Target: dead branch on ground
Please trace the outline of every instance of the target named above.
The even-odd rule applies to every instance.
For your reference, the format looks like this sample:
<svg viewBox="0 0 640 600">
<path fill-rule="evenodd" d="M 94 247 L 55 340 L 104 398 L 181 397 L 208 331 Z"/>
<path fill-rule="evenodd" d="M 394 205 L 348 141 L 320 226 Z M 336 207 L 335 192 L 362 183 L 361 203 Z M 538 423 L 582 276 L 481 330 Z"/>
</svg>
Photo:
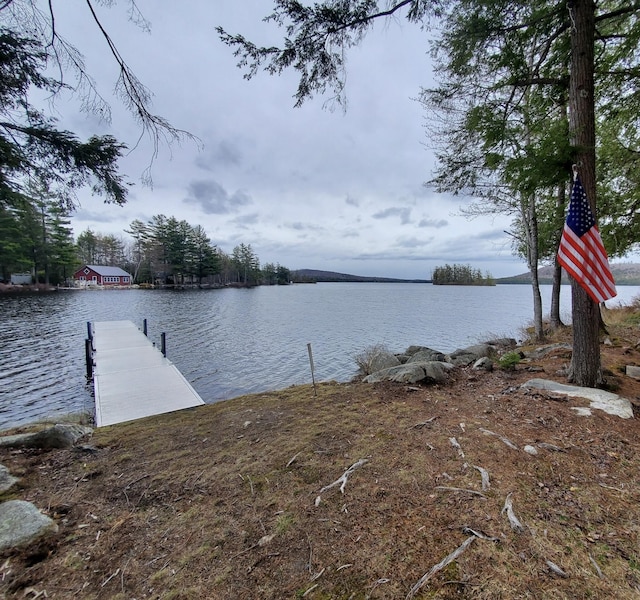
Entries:
<svg viewBox="0 0 640 600">
<path fill-rule="evenodd" d="M 457 492 L 467 493 L 472 495 L 476 495 L 484 499 L 488 499 L 485 495 L 480 492 L 474 490 L 455 487 L 441 486 L 436 486 L 436 488 L 434 489 L 446 491 Z"/>
<path fill-rule="evenodd" d="M 501 441 L 509 447 L 513 449 L 518 450 L 519 448 L 512 442 L 509 439 L 494 432 L 480 427 L 480 431 L 484 433 L 486 435 L 490 435 L 498 437 Z"/>
<path fill-rule="evenodd" d="M 405 600 L 411 600 L 416 594 L 427 582 L 434 574 L 448 566 L 448 565 L 459 557 L 471 544 L 476 539 L 477 535 L 471 535 L 455 550 L 442 560 L 442 561 L 435 565 L 426 573 L 420 579 L 411 589 L 407 595 Z"/>
<path fill-rule="evenodd" d="M 482 486 L 482 490 L 485 491 L 489 490 L 490 486 L 489 474 L 487 470 L 482 467 L 476 466 L 474 464 L 473 468 L 479 471 L 481 475 Z"/>
<path fill-rule="evenodd" d="M 518 532 L 524 532 L 524 527 L 523 525 L 516 516 L 514 512 L 513 507 L 511 496 L 512 496 L 512 491 L 507 495 L 504 506 L 501 512 L 506 514 L 512 529 Z"/>
<path fill-rule="evenodd" d="M 340 490 L 343 495 L 344 491 L 349 475 L 351 474 L 358 468 L 362 466 L 368 462 L 368 459 L 360 459 L 348 468 L 337 480 L 321 489 L 315 501 L 315 505 L 318 506 L 321 501 L 321 495 L 325 492 L 329 490 L 338 485 L 340 485 Z"/>
<path fill-rule="evenodd" d="M 458 454 L 459 454 L 461 458 L 465 458 L 465 455 L 459 443 L 455 437 L 451 437 L 450 439 L 449 437 L 449 441 L 452 446 L 458 450 Z"/>
</svg>

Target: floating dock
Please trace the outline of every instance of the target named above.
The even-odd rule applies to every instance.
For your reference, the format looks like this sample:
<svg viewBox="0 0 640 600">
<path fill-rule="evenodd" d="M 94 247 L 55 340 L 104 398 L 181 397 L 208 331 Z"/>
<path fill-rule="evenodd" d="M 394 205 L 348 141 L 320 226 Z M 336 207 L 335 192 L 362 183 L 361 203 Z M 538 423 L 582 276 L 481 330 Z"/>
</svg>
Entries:
<svg viewBox="0 0 640 600">
<path fill-rule="evenodd" d="M 198 406 L 205 403 L 177 368 L 131 321 L 107 321 L 88 324 L 95 398 L 95 425 L 100 427 Z"/>
</svg>

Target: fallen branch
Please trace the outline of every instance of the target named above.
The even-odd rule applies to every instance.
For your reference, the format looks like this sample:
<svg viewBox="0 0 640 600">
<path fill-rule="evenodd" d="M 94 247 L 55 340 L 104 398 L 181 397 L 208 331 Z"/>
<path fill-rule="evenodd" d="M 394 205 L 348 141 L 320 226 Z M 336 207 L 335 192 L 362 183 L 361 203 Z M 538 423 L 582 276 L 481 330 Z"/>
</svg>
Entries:
<svg viewBox="0 0 640 600">
<path fill-rule="evenodd" d="M 461 458 L 465 458 L 465 455 L 460 445 L 455 437 L 451 437 L 450 439 L 449 437 L 449 441 L 452 446 L 458 450 L 458 454 L 459 454 Z"/>
<path fill-rule="evenodd" d="M 314 584 L 314 585 L 307 589 L 302 595 L 303 598 L 307 596 L 309 594 L 316 588 L 317 588 L 319 584 Z"/>
<path fill-rule="evenodd" d="M 485 495 L 480 492 L 474 490 L 454 487 L 441 486 L 437 486 L 435 489 L 441 490 L 445 491 L 460 492 L 466 493 L 479 496 L 484 499 L 488 499 Z"/>
<path fill-rule="evenodd" d="M 489 536 L 481 532 L 473 529 L 469 527 L 465 527 L 462 529 L 462 533 L 474 535 L 479 538 L 488 541 L 499 543 L 501 542 L 501 538 Z"/>
<path fill-rule="evenodd" d="M 471 535 L 455 550 L 446 557 L 439 563 L 435 565 L 424 575 L 420 579 L 411 589 L 407 595 L 405 600 L 411 600 L 416 594 L 427 582 L 434 574 L 448 566 L 448 565 L 459 557 L 471 544 L 476 539 L 477 535 Z"/>
<path fill-rule="evenodd" d="M 550 568 L 552 572 L 561 577 L 566 578 L 568 577 L 568 574 L 557 565 L 551 561 L 550 560 L 546 560 L 546 565 Z"/>
<path fill-rule="evenodd" d="M 434 421 L 437 417 L 438 416 L 434 416 L 427 420 L 416 424 L 408 428 L 411 429 L 418 429 L 426 426 Z"/>
<path fill-rule="evenodd" d="M 543 442 L 539 442 L 537 443 L 538 447 L 548 450 L 558 452 L 565 452 L 567 451 L 563 448 L 559 447 L 555 445 Z"/>
<path fill-rule="evenodd" d="M 590 553 L 588 556 L 591 563 L 595 569 L 600 579 L 604 579 L 604 575 L 602 571 L 597 563 Z"/>
<path fill-rule="evenodd" d="M 288 461 L 287 465 L 286 463 L 286 468 L 290 467 L 299 455 L 301 452 L 301 451 L 297 453 Z"/>
<path fill-rule="evenodd" d="M 506 498 L 504 506 L 501 512 L 503 513 L 506 512 L 508 519 L 512 529 L 518 532 L 524 532 L 524 527 L 515 514 L 513 508 L 512 500 L 511 499 L 512 493 L 509 493 Z"/>
<path fill-rule="evenodd" d="M 342 476 L 332 483 L 328 485 L 323 487 L 320 491 L 315 501 L 315 505 L 318 506 L 321 501 L 321 495 L 325 492 L 340 484 L 340 490 L 343 495 L 344 491 L 349 475 L 351 474 L 358 468 L 362 466 L 368 462 L 368 459 L 360 459 L 355 463 L 348 468 L 342 475 Z"/>
<path fill-rule="evenodd" d="M 490 486 L 489 474 L 487 470 L 483 468 L 478 466 L 474 466 L 473 468 L 479 471 L 481 475 L 482 485 L 482 490 L 485 491 L 489 490 Z"/>
<path fill-rule="evenodd" d="M 483 428 L 480 428 L 481 433 L 482 432 L 486 435 L 491 435 L 497 437 L 505 444 L 509 447 L 513 449 L 518 450 L 519 448 L 512 442 L 509 439 L 494 432 Z"/>
<path fill-rule="evenodd" d="M 120 573 L 120 568 L 119 568 L 103 582 L 101 586 L 103 588 L 115 577 Z"/>
</svg>

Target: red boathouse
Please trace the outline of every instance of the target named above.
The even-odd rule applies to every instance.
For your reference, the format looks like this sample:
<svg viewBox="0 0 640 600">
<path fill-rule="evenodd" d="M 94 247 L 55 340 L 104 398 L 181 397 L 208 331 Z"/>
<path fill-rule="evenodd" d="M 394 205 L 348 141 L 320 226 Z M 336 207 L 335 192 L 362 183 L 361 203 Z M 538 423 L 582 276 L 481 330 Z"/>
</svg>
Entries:
<svg viewBox="0 0 640 600">
<path fill-rule="evenodd" d="M 96 265 L 85 265 L 74 273 L 74 279 L 78 285 L 124 286 L 130 286 L 132 282 L 131 275 L 119 267 L 115 267 Z"/>
</svg>

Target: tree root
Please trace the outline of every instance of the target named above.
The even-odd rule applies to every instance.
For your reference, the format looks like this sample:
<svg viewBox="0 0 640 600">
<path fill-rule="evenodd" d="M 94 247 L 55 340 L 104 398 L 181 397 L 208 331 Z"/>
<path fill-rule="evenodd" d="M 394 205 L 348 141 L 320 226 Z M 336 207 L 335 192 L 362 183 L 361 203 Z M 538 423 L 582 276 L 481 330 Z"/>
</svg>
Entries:
<svg viewBox="0 0 640 600">
<path fill-rule="evenodd" d="M 360 459 L 355 463 L 348 468 L 342 475 L 342 476 L 332 483 L 328 485 L 323 487 L 316 498 L 315 502 L 315 506 L 319 506 L 321 499 L 321 495 L 325 492 L 338 485 L 340 485 L 340 490 L 343 495 L 344 491 L 349 475 L 351 474 L 358 468 L 362 466 L 368 462 L 368 459 Z"/>
<path fill-rule="evenodd" d="M 516 516 L 514 512 L 511 497 L 513 493 L 509 493 L 506 498 L 502 513 L 506 513 L 511 527 L 514 531 L 521 532 L 525 531 L 523 525 Z"/>
</svg>

